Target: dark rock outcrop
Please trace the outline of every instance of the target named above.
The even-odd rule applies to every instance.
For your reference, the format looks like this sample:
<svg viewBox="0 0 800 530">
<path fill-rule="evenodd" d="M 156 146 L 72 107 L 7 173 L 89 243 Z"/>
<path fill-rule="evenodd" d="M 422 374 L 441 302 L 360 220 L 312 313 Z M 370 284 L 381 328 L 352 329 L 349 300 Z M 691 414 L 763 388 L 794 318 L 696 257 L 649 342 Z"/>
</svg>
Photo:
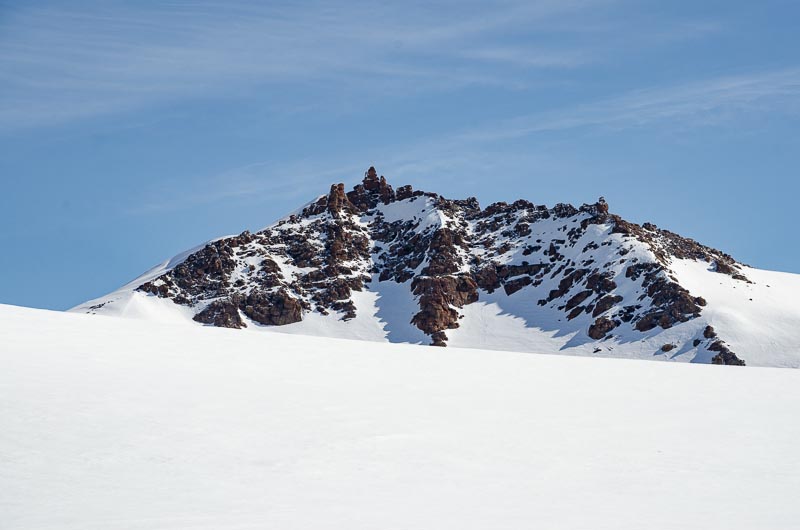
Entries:
<svg viewBox="0 0 800 530">
<path fill-rule="evenodd" d="M 424 332 L 432 336 L 435 345 L 443 346 L 446 339 L 444 330 L 458 327 L 458 312 L 453 306 L 460 307 L 478 300 L 477 285 L 471 277 L 466 275 L 459 276 L 421 277 L 414 280 L 411 286 L 412 292 L 419 297 L 420 310 L 412 319 L 412 323 Z"/>
<path fill-rule="evenodd" d="M 606 317 L 600 317 L 594 321 L 594 322 L 589 328 L 587 334 L 592 338 L 596 340 L 602 339 L 612 330 L 617 326 L 617 323 Z"/>
<path fill-rule="evenodd" d="M 244 314 L 255 322 L 265 325 L 285 325 L 300 321 L 302 317 L 302 305 L 300 301 L 293 297 L 283 290 L 273 293 L 264 293 L 258 292 L 252 293 L 242 300 L 241 304 Z"/>
<path fill-rule="evenodd" d="M 718 353 L 712 357 L 711 364 L 741 366 L 745 366 L 745 362 L 739 358 L 728 347 L 723 341 L 717 340 L 708 347 L 709 351 Z"/>
<path fill-rule="evenodd" d="M 195 315 L 193 319 L 198 322 L 215 326 L 220 327 L 234 328 L 238 329 L 246 326 L 242 320 L 239 313 L 239 307 L 233 302 L 229 300 L 215 301 L 210 304 L 203 310 Z"/>
</svg>

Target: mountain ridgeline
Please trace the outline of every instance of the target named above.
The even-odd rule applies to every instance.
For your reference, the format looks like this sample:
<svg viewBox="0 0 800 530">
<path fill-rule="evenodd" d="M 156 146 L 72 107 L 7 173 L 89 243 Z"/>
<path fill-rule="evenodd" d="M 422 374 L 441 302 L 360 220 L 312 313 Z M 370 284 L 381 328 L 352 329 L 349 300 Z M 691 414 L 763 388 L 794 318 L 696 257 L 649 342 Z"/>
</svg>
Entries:
<svg viewBox="0 0 800 530">
<path fill-rule="evenodd" d="M 497 304 L 497 318 L 523 319 L 524 326 L 554 337 L 569 337 L 557 349 L 591 345 L 593 353 L 619 350 L 701 317 L 708 302 L 683 287 L 670 267 L 675 260 L 701 261 L 708 272 L 743 285 L 752 283 L 741 266 L 731 256 L 648 223 L 639 226 L 611 213 L 604 199 L 580 207 L 560 203 L 551 208 L 524 200 L 494 203 L 482 209 L 476 198 L 457 200 L 403 186 L 395 189 L 371 167 L 362 182 L 349 191 L 340 183 L 299 211 L 260 231 L 212 241 L 169 268 L 133 287 L 136 292 L 173 302 L 190 310 L 195 322 L 220 327 L 289 326 L 313 316 L 343 323 L 363 318 L 388 321 L 358 294 L 375 293 L 397 309 L 383 311 L 396 320 L 395 327 L 411 326 L 432 345 L 446 346 L 451 336 L 472 325 L 497 327 L 468 311 L 473 304 Z M 654 349 L 652 355 L 670 356 L 671 351 L 717 364 L 745 364 L 708 323 L 701 321 Z M 100 312 L 108 301 L 85 307 L 88 312 Z M 399 308 L 410 306 L 405 316 Z M 400 291 L 404 303 L 396 300 Z"/>
</svg>

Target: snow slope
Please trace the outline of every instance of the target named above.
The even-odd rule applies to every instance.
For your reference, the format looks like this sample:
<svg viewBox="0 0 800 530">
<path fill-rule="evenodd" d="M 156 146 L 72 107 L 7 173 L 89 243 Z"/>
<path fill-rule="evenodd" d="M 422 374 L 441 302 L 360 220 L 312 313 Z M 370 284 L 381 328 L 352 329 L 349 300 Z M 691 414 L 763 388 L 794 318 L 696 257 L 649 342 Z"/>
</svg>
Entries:
<svg viewBox="0 0 800 530">
<path fill-rule="evenodd" d="M 799 438 L 800 372 L 793 370 L 682 365 L 364 342 L 214 328 L 0 306 L 0 528 L 97 530 L 182 529 L 533 529 L 790 529 L 800 520 L 800 457 L 796 447 Z"/>
<path fill-rule="evenodd" d="M 681 283 L 693 293 L 703 297 L 709 302 L 704 315 L 706 321 L 722 334 L 735 351 L 747 352 L 748 365 L 759 366 L 800 367 L 800 275 L 743 267 L 743 272 L 753 283 L 739 282 L 728 276 L 708 273 L 706 263 L 689 260 L 673 260 L 671 267 Z"/>
<path fill-rule="evenodd" d="M 617 357 L 709 363 L 711 353 L 689 347 L 695 337 L 701 337 L 704 326 L 711 325 L 732 349 L 746 359 L 748 366 L 800 368 L 800 275 L 757 269 L 742 265 L 742 270 L 752 283 L 743 282 L 709 270 L 709 265 L 701 261 L 673 259 L 669 269 L 692 295 L 704 297 L 708 302 L 700 318 L 678 324 L 667 330 L 661 330 L 643 335 L 628 331 L 599 343 L 590 340 L 581 332 L 580 323 L 571 323 L 557 315 L 553 316 L 537 306 L 536 297 L 524 291 L 511 298 L 500 292 L 483 294 L 479 302 L 464 306 L 460 329 L 449 331 L 451 346 L 586 356 Z M 660 351 L 661 346 L 666 343 L 685 345 L 669 352 Z"/>
<path fill-rule="evenodd" d="M 583 320 L 568 321 L 562 313 L 554 313 L 536 303 L 551 286 L 546 284 L 538 290 L 525 289 L 511 297 L 500 291 L 492 293 L 481 292 L 479 301 L 462 307 L 458 329 L 447 331 L 453 347 L 600 357 L 616 357 L 701 363 L 709 363 L 712 353 L 690 346 L 695 337 L 702 337 L 703 328 L 710 324 L 734 351 L 738 352 L 747 360 L 747 366 L 800 368 L 800 275 L 742 267 L 751 284 L 709 270 L 708 264 L 702 261 L 673 259 L 669 269 L 692 295 L 704 297 L 708 302 L 700 318 L 677 324 L 670 329 L 641 334 L 625 327 L 613 337 L 600 343 L 589 339 L 583 329 L 586 324 Z M 302 321 L 284 326 L 263 326 L 249 320 L 244 332 L 272 332 L 374 341 L 425 344 L 429 339 L 410 322 L 419 307 L 406 284 L 379 281 L 375 276 L 363 292 L 354 292 L 352 296 L 357 310 L 353 320 L 332 319 L 310 311 Z M 72 310 L 81 313 L 90 312 L 94 305 L 104 303 L 100 315 L 121 316 L 148 321 L 203 327 L 192 320 L 193 309 L 133 289 L 169 269 L 161 265 L 113 293 L 80 305 Z M 667 353 L 660 349 L 667 343 L 684 345 Z M 185 252 L 166 263 L 179 263 Z"/>
</svg>

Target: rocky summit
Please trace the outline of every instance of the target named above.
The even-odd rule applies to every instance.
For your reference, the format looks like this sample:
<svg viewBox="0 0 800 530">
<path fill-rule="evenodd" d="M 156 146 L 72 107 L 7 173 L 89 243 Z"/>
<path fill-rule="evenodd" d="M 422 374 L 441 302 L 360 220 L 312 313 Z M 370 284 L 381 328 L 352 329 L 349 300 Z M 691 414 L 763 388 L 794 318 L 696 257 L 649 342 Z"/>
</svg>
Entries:
<svg viewBox="0 0 800 530">
<path fill-rule="evenodd" d="M 214 240 L 155 269 L 124 289 L 75 308 L 89 313 L 126 313 L 133 297 L 137 304 L 171 304 L 199 324 L 229 328 L 260 328 L 352 338 L 558 353 L 684 360 L 741 366 L 750 359 L 713 325 L 724 304 L 742 304 L 718 297 L 717 292 L 749 294 L 769 289 L 750 275 L 764 272 L 741 265 L 729 255 L 649 223 L 633 224 L 612 213 L 603 198 L 592 204 L 543 206 L 524 199 L 481 206 L 476 198 L 452 199 L 406 185 L 395 188 L 371 166 L 360 183 L 348 191 L 341 182 L 300 210 L 262 230 Z M 714 283 L 718 307 L 694 286 Z"/>
</svg>

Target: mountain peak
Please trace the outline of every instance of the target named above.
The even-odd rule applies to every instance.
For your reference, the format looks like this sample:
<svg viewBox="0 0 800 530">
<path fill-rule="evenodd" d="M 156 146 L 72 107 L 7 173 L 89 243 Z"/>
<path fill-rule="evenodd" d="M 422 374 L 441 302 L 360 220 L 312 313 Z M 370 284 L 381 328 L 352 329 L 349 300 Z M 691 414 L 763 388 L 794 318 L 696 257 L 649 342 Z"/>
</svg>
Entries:
<svg viewBox="0 0 800 530">
<path fill-rule="evenodd" d="M 639 226 L 611 213 L 604 198 L 577 208 L 564 202 L 549 208 L 523 199 L 494 203 L 482 210 L 476 198 L 456 200 L 402 186 L 396 190 L 371 166 L 351 192 L 340 182 L 305 209 L 257 233 L 216 240 L 135 282 L 125 297 L 169 300 L 188 310 L 195 321 L 215 326 L 256 329 L 262 326 L 279 326 L 308 333 L 382 340 L 545 352 L 687 360 L 725 364 L 744 364 L 727 341 L 742 335 L 714 324 L 714 336 L 703 332 L 720 313 L 696 289 L 709 285 L 727 285 L 724 296 L 737 296 L 763 288 L 749 278 L 753 272 L 726 254 L 647 223 Z M 80 306 L 87 312 L 115 311 L 114 297 Z M 760 307 L 753 319 L 775 309 Z M 746 306 L 752 296 L 737 302 Z M 791 339 L 786 347 L 798 349 Z"/>
<path fill-rule="evenodd" d="M 386 179 L 382 174 L 379 178 L 375 168 L 372 165 L 365 173 L 365 177 L 360 185 L 355 186 L 353 190 L 347 194 L 351 202 L 362 212 L 374 207 L 379 202 L 386 204 L 392 202 L 396 199 L 396 195 L 391 185 L 388 184 Z"/>
<path fill-rule="evenodd" d="M 381 181 L 385 186 L 386 182 L 385 179 L 382 175 L 379 180 L 379 178 L 376 170 L 374 166 L 370 166 L 365 173 L 365 176 L 362 182 L 363 186 L 368 190 L 376 190 L 380 187 Z"/>
</svg>

